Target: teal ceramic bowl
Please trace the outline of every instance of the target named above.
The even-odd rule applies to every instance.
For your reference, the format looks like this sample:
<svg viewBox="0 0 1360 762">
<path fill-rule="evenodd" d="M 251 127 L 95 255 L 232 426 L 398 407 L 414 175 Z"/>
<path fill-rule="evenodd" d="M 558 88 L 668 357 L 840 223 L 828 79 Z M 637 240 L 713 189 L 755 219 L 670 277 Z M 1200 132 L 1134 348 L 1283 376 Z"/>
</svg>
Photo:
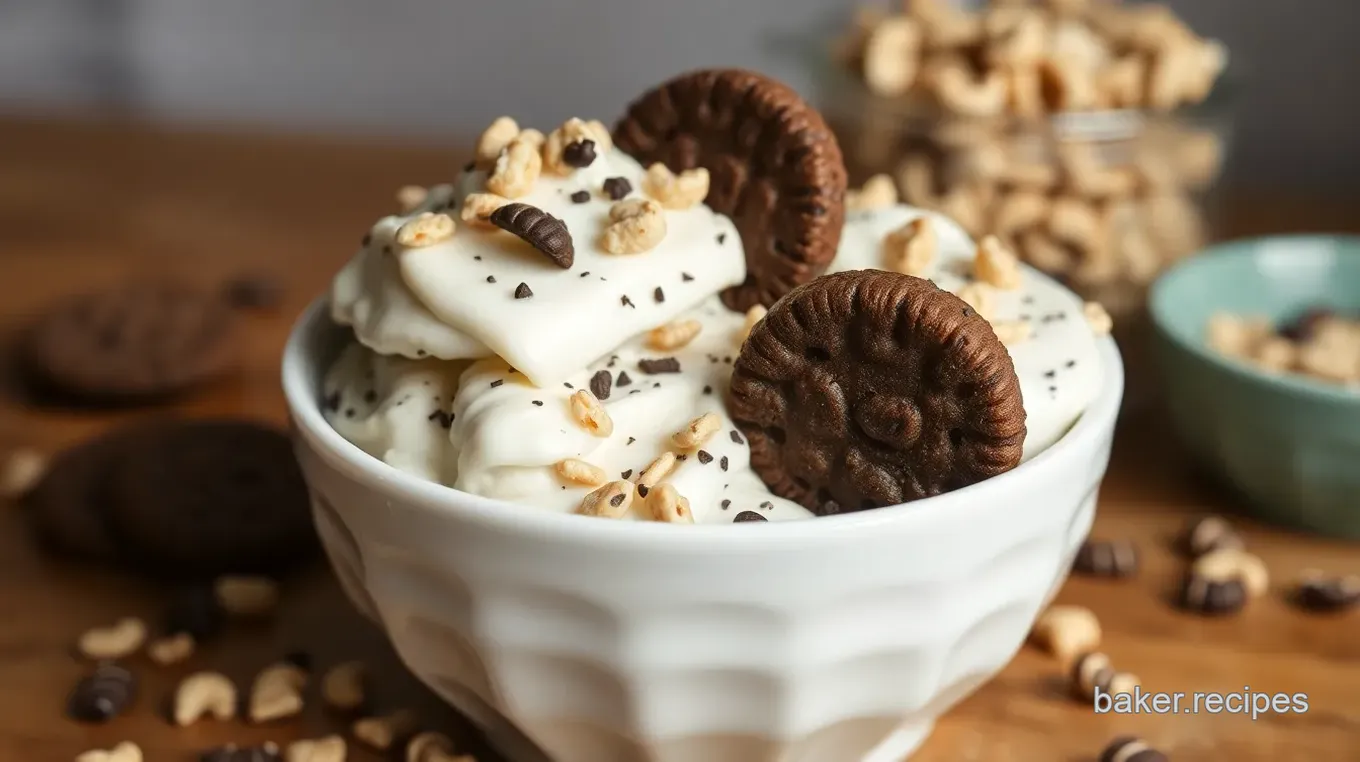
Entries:
<svg viewBox="0 0 1360 762">
<path fill-rule="evenodd" d="M 1167 403 L 1181 439 L 1193 455 L 1244 498 L 1243 511 L 1264 520 L 1340 537 L 1360 538 L 1360 391 L 1296 375 L 1272 374 L 1215 353 L 1206 345 L 1206 326 L 1211 315 L 1218 311 L 1261 315 L 1280 322 L 1314 306 L 1360 312 L 1360 237 L 1291 236 L 1238 241 L 1216 246 L 1177 265 L 1160 277 L 1151 290 L 1149 308 L 1155 328 L 1156 351 L 1164 379 Z"/>
</svg>

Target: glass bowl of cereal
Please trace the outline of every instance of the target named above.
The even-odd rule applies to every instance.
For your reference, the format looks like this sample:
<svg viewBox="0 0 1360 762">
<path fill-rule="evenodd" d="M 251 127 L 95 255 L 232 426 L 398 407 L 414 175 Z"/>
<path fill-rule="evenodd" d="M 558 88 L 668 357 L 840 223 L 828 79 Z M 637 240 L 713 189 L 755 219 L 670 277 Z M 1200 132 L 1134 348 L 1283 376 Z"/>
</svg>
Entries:
<svg viewBox="0 0 1360 762">
<path fill-rule="evenodd" d="M 1152 288 L 1149 303 L 1168 406 L 1179 435 L 1191 454 L 1243 498 L 1246 508 L 1263 519 L 1341 537 L 1360 538 L 1360 468 L 1360 315 L 1360 237 L 1292 236 L 1240 241 L 1217 246 L 1170 269 Z"/>
<path fill-rule="evenodd" d="M 976 238 L 994 234 L 1024 260 L 1110 310 L 1129 368 L 1127 403 L 1136 406 L 1152 397 L 1156 382 L 1145 349 L 1149 344 L 1145 306 L 1148 286 L 1165 268 L 1200 249 L 1214 237 L 1218 213 L 1218 184 L 1229 144 L 1231 91 L 1224 45 L 1195 33 L 1163 5 L 1056 0 L 1037 2 L 997 0 L 967 11 L 940 0 L 906 0 L 901 11 L 861 10 L 830 56 L 818 50 L 815 67 L 821 110 L 840 137 L 852 181 L 899 193 L 906 203 L 947 214 Z"/>
</svg>

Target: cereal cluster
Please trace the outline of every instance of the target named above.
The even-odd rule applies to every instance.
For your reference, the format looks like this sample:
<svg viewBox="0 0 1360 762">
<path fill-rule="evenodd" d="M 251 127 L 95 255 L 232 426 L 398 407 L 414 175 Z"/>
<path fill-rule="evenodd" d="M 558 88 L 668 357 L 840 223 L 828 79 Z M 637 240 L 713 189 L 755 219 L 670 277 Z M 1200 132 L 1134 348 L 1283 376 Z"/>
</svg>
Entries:
<svg viewBox="0 0 1360 762">
<path fill-rule="evenodd" d="M 1030 117 L 1049 113 L 1118 108 L 1170 109 L 1204 100 L 1226 65 L 1228 55 L 1220 43 L 1199 37 L 1167 7 L 1159 4 L 1120 4 L 1094 1 L 992 2 L 978 12 L 960 9 L 946 0 L 907 0 L 902 13 L 889 15 L 877 8 L 862 10 L 838 52 L 841 58 L 856 69 L 873 92 L 883 96 L 921 96 L 949 113 L 973 117 L 1017 116 Z"/>
<path fill-rule="evenodd" d="M 1278 327 L 1265 318 L 1224 313 L 1212 315 L 1207 327 L 1207 343 L 1213 350 L 1233 359 L 1244 361 L 1269 372 L 1302 374 L 1322 381 L 1360 389 L 1360 318 L 1340 315 L 1329 310 L 1319 309 L 1308 311 L 1293 321 Z"/>
</svg>

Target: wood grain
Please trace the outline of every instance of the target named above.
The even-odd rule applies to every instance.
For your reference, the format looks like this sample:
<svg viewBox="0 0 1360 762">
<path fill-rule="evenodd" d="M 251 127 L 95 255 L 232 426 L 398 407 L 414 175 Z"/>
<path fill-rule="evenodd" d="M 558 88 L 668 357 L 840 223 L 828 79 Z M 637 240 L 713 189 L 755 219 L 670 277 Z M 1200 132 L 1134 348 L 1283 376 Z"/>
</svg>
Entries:
<svg viewBox="0 0 1360 762">
<path fill-rule="evenodd" d="M 250 416 L 282 424 L 285 409 L 277 383 L 279 353 L 291 320 L 352 252 L 369 221 L 393 208 L 394 190 L 403 184 L 436 182 L 451 177 L 463 157 L 453 150 L 273 137 L 167 133 L 130 125 L 20 122 L 0 122 L 0 311 L 9 337 L 53 298 L 147 274 L 171 274 L 212 285 L 239 273 L 267 273 L 285 283 L 286 301 L 272 313 L 250 318 L 247 358 L 236 376 L 172 405 L 188 414 Z M 1058 600 L 1090 606 L 1103 618 L 1106 650 L 1121 668 L 1137 673 L 1148 690 L 1304 692 L 1311 710 L 1297 715 L 1102 716 L 1068 697 L 1057 664 L 1028 647 L 999 677 L 948 715 L 916 759 L 920 762 L 1091 762 L 1106 741 L 1123 732 L 1143 735 L 1181 762 L 1309 760 L 1313 762 L 1355 762 L 1360 753 L 1360 616 L 1307 617 L 1283 603 L 1281 593 L 1289 577 L 1307 567 L 1360 573 L 1358 547 L 1240 522 L 1252 547 L 1270 565 L 1276 590 L 1236 618 L 1212 622 L 1175 611 L 1166 601 L 1183 566 L 1169 550 L 1170 537 L 1191 513 L 1234 510 L 1234 501 L 1193 474 L 1153 416 L 1121 432 L 1102 495 L 1096 535 L 1137 540 L 1145 558 L 1143 573 L 1129 582 L 1071 581 Z M 15 511 L 0 514 L 0 690 L 0 759 L 58 760 L 126 738 L 139 742 L 152 760 L 191 760 L 197 750 L 229 741 L 285 740 L 339 730 L 344 724 L 311 707 L 300 721 L 260 728 L 214 722 L 177 730 L 163 721 L 163 703 L 178 676 L 211 665 L 246 683 L 253 672 L 289 649 L 305 648 L 322 666 L 356 657 L 377 667 L 381 707 L 418 706 L 429 724 L 463 738 L 484 762 L 499 760 L 404 672 L 379 633 L 352 613 L 323 568 L 288 584 L 283 616 L 271 625 L 235 631 L 185 664 L 165 669 L 142 664 L 143 688 L 134 711 L 106 727 L 82 728 L 61 716 L 65 695 L 83 668 L 68 652 L 82 630 L 131 613 L 156 618 L 164 596 L 138 580 L 46 560 L 32 548 Z M 72 411 L 27 398 L 7 365 L 0 415 L 0 451 L 24 444 L 51 451 L 140 412 Z M 1304 201 L 1237 204 L 1230 219 L 1235 233 L 1354 226 L 1343 204 L 1330 210 Z"/>
</svg>

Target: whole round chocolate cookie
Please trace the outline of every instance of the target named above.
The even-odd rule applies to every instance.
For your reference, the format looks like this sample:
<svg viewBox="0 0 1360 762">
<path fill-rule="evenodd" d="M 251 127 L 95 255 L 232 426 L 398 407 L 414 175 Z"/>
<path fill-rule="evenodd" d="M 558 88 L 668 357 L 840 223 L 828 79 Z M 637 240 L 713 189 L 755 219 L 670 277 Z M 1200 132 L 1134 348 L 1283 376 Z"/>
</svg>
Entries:
<svg viewBox="0 0 1360 762">
<path fill-rule="evenodd" d="M 646 165 L 659 161 L 675 172 L 703 167 L 711 174 L 706 204 L 731 218 L 740 232 L 747 262 L 746 282 L 723 293 L 724 303 L 740 312 L 757 304 L 770 305 L 793 288 L 820 275 L 835 256 L 844 222 L 845 166 L 836 138 L 819 113 L 788 87 L 762 75 L 740 70 L 706 70 L 683 75 L 650 91 L 632 104 L 613 132 L 616 145 Z"/>
<path fill-rule="evenodd" d="M 78 397 L 97 400 L 123 400 L 171 395 L 226 371 L 235 357 L 235 344 L 231 340 L 235 321 L 231 308 L 222 298 L 184 286 L 161 282 L 129 284 L 115 290 L 79 296 L 56 305 L 35 324 L 26 341 L 26 361 L 31 374 L 41 382 Z"/>
<path fill-rule="evenodd" d="M 230 573 L 277 573 L 312 557 L 317 547 L 306 488 L 287 436 L 273 429 L 240 420 L 165 421 L 148 432 L 126 453 L 111 483 L 110 523 L 130 563 L 157 574 L 171 575 L 178 581 Z"/>
<path fill-rule="evenodd" d="M 1027 426 L 1020 386 L 1009 354 L 987 322 L 959 298 L 926 280 L 885 271 L 860 270 L 824 276 L 797 289 L 773 307 L 752 331 L 735 364 L 730 391 L 729 412 L 750 443 L 752 466 L 776 494 L 796 501 L 820 515 L 882 507 L 938 495 L 1004 472 L 1019 464 Z"/>
<path fill-rule="evenodd" d="M 33 530 L 43 547 L 55 553 L 84 560 L 113 561 L 120 555 L 108 525 L 109 479 L 117 469 L 122 455 L 134 439 L 133 429 L 115 429 L 62 451 L 52 461 L 40 482 L 24 497 L 24 505 Z"/>
</svg>

